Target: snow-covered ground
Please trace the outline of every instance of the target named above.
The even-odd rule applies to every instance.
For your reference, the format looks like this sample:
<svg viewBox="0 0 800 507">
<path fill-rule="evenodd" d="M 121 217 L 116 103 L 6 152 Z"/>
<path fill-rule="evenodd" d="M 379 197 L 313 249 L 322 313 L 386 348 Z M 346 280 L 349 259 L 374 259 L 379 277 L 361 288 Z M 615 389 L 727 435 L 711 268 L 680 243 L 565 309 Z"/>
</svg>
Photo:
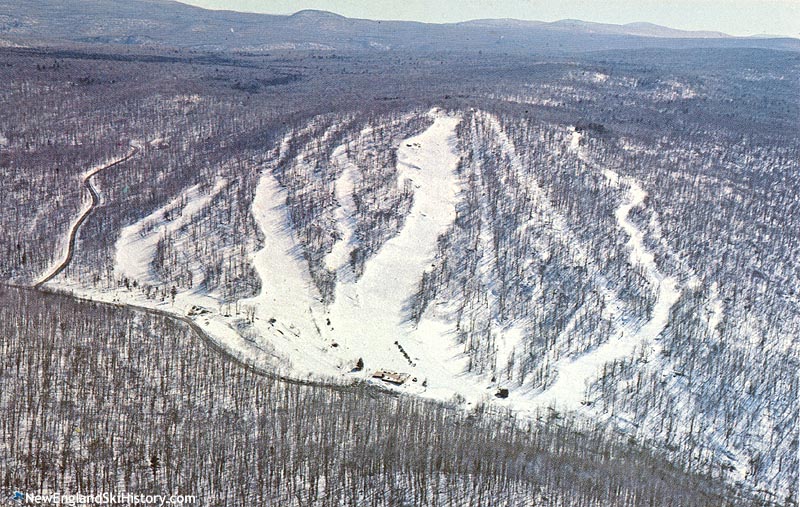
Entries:
<svg viewBox="0 0 800 507">
<path fill-rule="evenodd" d="M 709 330 L 713 333 L 717 332 L 717 327 L 722 321 L 724 314 L 724 304 L 719 294 L 719 288 L 717 282 L 713 282 L 710 287 L 711 295 L 709 303 L 711 312 L 709 316 L 708 324 Z"/>
<path fill-rule="evenodd" d="M 347 261 L 353 248 L 355 206 L 352 193 L 360 175 L 347 157 L 345 144 L 334 150 L 332 162 L 342 168 L 334 187 L 339 208 L 334 213 L 339 238 L 324 262 L 338 274 L 334 302 L 324 306 L 310 276 L 306 259 L 290 225 L 285 193 L 270 169 L 263 170 L 251 211 L 264 237 L 264 247 L 253 255 L 253 263 L 263 285 L 259 296 L 239 301 L 240 312 L 225 310 L 216 295 L 197 288 L 168 297 L 146 298 L 140 286 L 161 284 L 151 266 L 158 239 L 189 223 L 193 214 L 207 206 L 225 184 L 223 180 L 207 191 L 192 186 L 149 216 L 123 229 L 116 245 L 115 275 L 139 281 L 139 290 L 121 288 L 105 291 L 90 291 L 68 281 L 62 283 L 84 296 L 164 309 L 182 315 L 192 314 L 192 318 L 233 355 L 273 369 L 282 364 L 285 373 L 298 378 L 334 378 L 344 383 L 356 377 L 369 378 L 375 370 L 390 370 L 410 375 L 402 390 L 447 400 L 457 395 L 472 404 L 493 396 L 492 383 L 480 376 L 465 373 L 468 358 L 457 344 L 454 325 L 432 306 L 415 327 L 410 317 L 409 304 L 421 278 L 435 258 L 438 238 L 453 224 L 461 183 L 457 175 L 456 128 L 463 118 L 437 110 L 430 111 L 434 123 L 423 132 L 400 143 L 397 153 L 398 186 L 411 188 L 414 201 L 400 231 L 366 262 L 362 276 L 356 280 Z M 659 295 L 651 318 L 636 329 L 622 324 L 610 341 L 579 357 L 566 357 L 555 363 L 556 382 L 543 392 L 517 391 L 502 403 L 532 413 L 551 405 L 567 409 L 581 409 L 586 383 L 594 377 L 605 362 L 628 355 L 646 343 L 652 344 L 666 323 L 670 308 L 679 295 L 676 280 L 662 275 L 643 242 L 643 233 L 627 218 L 631 210 L 643 203 L 646 194 L 636 182 L 625 179 L 607 169 L 604 174 L 611 184 L 627 189 L 627 197 L 615 212 L 619 227 L 629 236 L 630 262 L 640 265 Z M 589 256 L 585 248 L 571 232 L 564 218 L 554 210 L 534 179 L 529 184 L 545 219 L 552 224 L 560 241 L 570 245 L 577 260 Z M 524 337 L 524 326 L 510 325 L 498 337 L 498 360 L 507 360 Z M 504 134 L 496 118 L 487 119 L 512 164 L 522 164 L 510 139 Z M 615 308 L 616 295 L 606 289 L 604 274 L 597 272 L 596 286 L 607 293 L 608 308 Z M 278 151 L 281 161 L 288 148 L 288 138 Z M 572 140 L 571 149 L 581 150 L 578 134 Z M 360 358 L 365 366 L 359 373 L 352 371 Z M 481 243 L 487 248 L 492 245 L 487 236 Z M 252 321 L 245 324 L 246 313 L 252 312 Z"/>
<path fill-rule="evenodd" d="M 264 247 L 253 256 L 253 262 L 262 284 L 261 292 L 257 297 L 241 301 L 243 305 L 254 308 L 256 319 L 254 323 L 260 339 L 268 341 L 290 365 L 290 370 L 302 377 L 309 373 L 332 374 L 329 362 L 319 360 L 326 350 L 317 319 L 323 310 L 319 295 L 312 280 L 300 245 L 294 238 L 286 206 L 286 193 L 272 174 L 266 170 L 262 175 L 253 202 L 253 215 L 264 236 Z"/>
<path fill-rule="evenodd" d="M 438 237 L 453 223 L 460 186 L 455 170 L 460 157 L 455 152 L 455 129 L 462 118 L 433 109 L 433 124 L 421 134 L 402 141 L 398 149 L 398 185 L 411 185 L 414 195 L 413 204 L 401 230 L 367 261 L 362 277 L 356 279 L 347 260 L 352 249 L 354 203 L 352 194 L 357 171 L 346 159 L 343 145 L 334 151 L 334 161 L 344 167 L 336 183 L 336 194 L 339 207 L 335 214 L 340 237 L 325 262 L 336 271 L 338 280 L 334 302 L 325 308 L 320 302 L 309 276 L 306 264 L 288 226 L 283 193 L 272 175 L 264 174 L 257 192 L 253 213 L 266 238 L 265 248 L 253 259 L 265 289 L 260 296 L 244 303 L 255 305 L 259 334 L 268 338 L 278 354 L 288 358 L 296 374 L 337 375 L 369 377 L 375 370 L 382 369 L 410 374 L 406 389 L 438 397 L 449 397 L 456 393 L 469 395 L 462 378 L 465 359 L 460 359 L 450 324 L 433 318 L 424 319 L 415 327 L 410 319 L 409 303 L 422 275 L 435 258 Z M 360 358 L 365 368 L 360 372 L 351 372 Z"/>
<path fill-rule="evenodd" d="M 349 260 L 349 255 L 352 250 L 351 242 L 355 231 L 355 220 L 356 206 L 353 196 L 355 185 L 359 177 L 357 167 L 349 161 L 345 152 L 348 145 L 344 144 L 336 148 L 333 153 L 333 162 L 343 169 L 335 184 L 335 194 L 339 206 L 335 212 L 335 219 L 340 236 L 337 240 L 332 250 L 325 258 L 326 267 L 333 271 L 340 271 Z"/>
<path fill-rule="evenodd" d="M 442 339 L 442 333 L 427 334 L 440 323 L 424 322 L 415 330 L 410 323 L 408 309 L 411 296 L 416 292 L 421 275 L 430 265 L 435 256 L 438 236 L 445 232 L 455 218 L 455 206 L 459 188 L 455 170 L 459 157 L 454 151 L 455 141 L 454 131 L 461 118 L 435 112 L 434 124 L 421 134 L 403 141 L 398 150 L 398 185 L 412 185 L 414 194 L 413 205 L 398 235 L 391 239 L 367 262 L 363 274 L 357 281 L 346 273 L 351 268 L 346 263 L 340 270 L 342 280 L 337 286 L 335 300 L 326 313 L 325 334 L 336 340 L 339 346 L 338 354 L 354 361 L 361 356 L 368 370 L 379 368 L 414 373 L 423 377 L 431 376 L 441 368 L 439 361 L 422 350 L 430 347 L 425 338 Z M 400 346 L 409 354 L 410 361 L 402 354 Z"/>
</svg>

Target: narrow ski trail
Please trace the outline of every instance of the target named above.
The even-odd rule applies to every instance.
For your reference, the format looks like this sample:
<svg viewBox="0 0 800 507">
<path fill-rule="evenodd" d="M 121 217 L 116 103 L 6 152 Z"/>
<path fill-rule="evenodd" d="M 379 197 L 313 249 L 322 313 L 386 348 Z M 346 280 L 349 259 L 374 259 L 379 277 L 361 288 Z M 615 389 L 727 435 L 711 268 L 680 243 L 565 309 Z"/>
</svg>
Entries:
<svg viewBox="0 0 800 507">
<path fill-rule="evenodd" d="M 209 205 L 215 196 L 223 190 L 228 181 L 221 179 L 204 194 L 200 189 L 201 185 L 195 185 L 185 190 L 165 205 L 133 224 L 123 227 L 115 244 L 115 262 L 114 271 L 118 277 L 125 277 L 140 284 L 158 285 L 163 283 L 152 267 L 159 239 L 176 232 L 190 223 L 194 215 Z M 203 280 L 202 274 L 195 275 L 196 285 L 200 285 Z"/>
<path fill-rule="evenodd" d="M 355 233 L 356 226 L 354 217 L 356 213 L 356 205 L 353 198 L 354 188 L 359 177 L 357 169 L 353 164 L 346 160 L 346 156 L 343 154 L 345 147 L 344 145 L 337 148 L 334 154 L 334 160 L 343 167 L 341 174 L 335 183 L 336 198 L 339 205 L 334 214 L 340 236 L 334 245 L 332 250 L 325 258 L 325 266 L 332 271 L 341 271 L 349 261 L 349 255 L 353 247 L 352 243 Z"/>
<path fill-rule="evenodd" d="M 552 385 L 534 398 L 537 406 L 554 406 L 562 409 L 577 410 L 585 400 L 586 385 L 595 378 L 604 364 L 629 356 L 637 349 L 649 343 L 656 351 L 658 347 L 656 339 L 667 325 L 670 310 L 680 297 L 681 292 L 677 279 L 661 272 L 655 262 L 654 256 L 644 244 L 644 233 L 629 218 L 630 212 L 643 204 L 647 194 L 635 180 L 624 178 L 610 169 L 603 169 L 603 177 L 613 186 L 618 187 L 625 183 L 628 188 L 626 197 L 615 212 L 616 223 L 629 237 L 627 244 L 631 264 L 641 266 L 649 283 L 656 291 L 657 297 L 649 319 L 641 325 L 627 325 L 602 345 L 578 357 L 563 359 L 556 364 L 557 378 Z M 577 151 L 579 158 L 591 166 L 595 166 L 580 146 L 580 135 L 576 133 L 572 139 L 571 148 Z"/>
</svg>

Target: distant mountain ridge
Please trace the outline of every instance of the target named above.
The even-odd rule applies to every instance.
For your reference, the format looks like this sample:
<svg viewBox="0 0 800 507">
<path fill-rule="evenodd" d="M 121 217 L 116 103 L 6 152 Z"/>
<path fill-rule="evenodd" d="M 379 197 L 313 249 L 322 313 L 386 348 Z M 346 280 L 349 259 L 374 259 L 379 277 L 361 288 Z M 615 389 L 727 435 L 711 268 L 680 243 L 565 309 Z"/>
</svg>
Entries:
<svg viewBox="0 0 800 507">
<path fill-rule="evenodd" d="M 549 22 L 506 19 L 489 19 L 443 24 L 431 24 L 408 21 L 380 21 L 350 18 L 326 11 L 304 10 L 288 16 L 209 10 L 169 0 L 25 0 L 0 0 L 0 38 L 14 42 L 43 43 L 61 41 L 178 47 L 209 50 L 265 51 L 283 49 L 458 51 L 481 51 L 514 53 L 582 51 L 663 47 L 741 47 L 800 50 L 800 40 L 789 38 L 764 38 L 734 37 L 719 32 L 678 30 L 648 23 L 633 23 L 618 25 L 572 20 Z"/>
<path fill-rule="evenodd" d="M 551 23 L 554 25 L 568 25 L 572 27 L 582 27 L 587 30 L 599 33 L 612 33 L 648 37 L 675 38 L 733 38 L 732 36 L 721 32 L 713 31 L 690 31 L 675 29 L 647 22 L 637 22 L 620 25 L 588 22 L 577 20 L 562 20 Z"/>
</svg>

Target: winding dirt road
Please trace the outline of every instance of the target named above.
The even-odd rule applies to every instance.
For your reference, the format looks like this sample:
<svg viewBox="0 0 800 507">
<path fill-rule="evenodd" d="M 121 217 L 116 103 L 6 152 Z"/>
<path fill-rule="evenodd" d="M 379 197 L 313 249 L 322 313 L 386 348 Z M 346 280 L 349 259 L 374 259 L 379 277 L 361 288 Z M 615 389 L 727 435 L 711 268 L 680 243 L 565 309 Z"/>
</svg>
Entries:
<svg viewBox="0 0 800 507">
<path fill-rule="evenodd" d="M 50 272 L 40 279 L 33 287 L 38 289 L 61 273 L 70 263 L 73 257 L 77 233 L 80 227 L 96 208 L 100 201 L 100 195 L 98 190 L 94 186 L 91 181 L 93 177 L 103 171 L 107 170 L 123 163 L 129 160 L 139 152 L 139 148 L 133 145 L 130 152 L 127 155 L 104 166 L 99 167 L 85 176 L 82 183 L 83 187 L 89 191 L 91 198 L 91 205 L 85 209 L 71 227 L 69 234 L 66 254 L 63 260 L 59 264 L 52 268 Z"/>
</svg>

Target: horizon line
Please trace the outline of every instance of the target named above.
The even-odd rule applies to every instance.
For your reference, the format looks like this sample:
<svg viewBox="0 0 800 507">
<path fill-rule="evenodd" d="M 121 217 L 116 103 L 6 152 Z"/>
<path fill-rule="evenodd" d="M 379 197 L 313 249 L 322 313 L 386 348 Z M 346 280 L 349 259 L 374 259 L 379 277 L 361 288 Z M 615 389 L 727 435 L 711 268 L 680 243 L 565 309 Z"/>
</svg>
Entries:
<svg viewBox="0 0 800 507">
<path fill-rule="evenodd" d="M 762 32 L 743 34 L 734 34 L 724 31 L 710 28 L 692 29 L 678 28 L 669 25 L 642 20 L 620 23 L 597 21 L 569 17 L 550 20 L 529 18 L 499 17 L 485 17 L 471 18 L 454 21 L 424 21 L 416 19 L 405 19 L 388 17 L 384 18 L 375 18 L 351 16 L 327 9 L 309 8 L 301 9 L 291 12 L 268 12 L 226 7 L 214 7 L 197 5 L 189 0 L 167 0 L 167 1 L 185 5 L 209 11 L 222 12 L 230 12 L 247 14 L 290 17 L 303 12 L 316 12 L 328 14 L 347 19 L 379 22 L 383 21 L 416 23 L 430 25 L 454 25 L 485 21 L 509 21 L 546 24 L 555 24 L 563 22 L 572 21 L 588 24 L 625 27 L 633 25 L 648 25 L 689 34 L 700 33 L 718 34 L 722 38 L 777 38 L 800 39 L 800 32 L 794 35 L 787 34 Z M 667 38 L 650 35 L 643 35 L 644 37 Z M 697 37 L 701 38 L 712 38 L 710 37 Z"/>
</svg>

